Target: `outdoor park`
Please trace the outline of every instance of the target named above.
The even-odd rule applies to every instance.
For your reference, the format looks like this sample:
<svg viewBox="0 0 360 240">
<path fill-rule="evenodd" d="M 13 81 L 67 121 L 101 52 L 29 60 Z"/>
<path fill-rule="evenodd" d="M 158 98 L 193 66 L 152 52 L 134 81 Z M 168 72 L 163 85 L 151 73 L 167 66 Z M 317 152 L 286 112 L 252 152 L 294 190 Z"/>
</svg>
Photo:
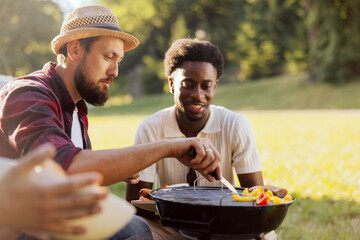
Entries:
<svg viewBox="0 0 360 240">
<path fill-rule="evenodd" d="M 296 198 L 296 202 L 291 205 L 284 221 L 277 231 L 278 239 L 322 239 L 357 240 L 360 232 L 360 141 L 359 130 L 360 110 L 344 110 L 327 105 L 318 95 L 326 89 L 328 100 L 335 99 L 333 105 L 340 104 L 340 99 L 352 98 L 353 104 L 360 103 L 359 91 L 360 84 L 356 83 L 348 89 L 343 89 L 344 95 L 331 86 L 319 86 L 314 89 L 304 89 L 300 92 L 294 93 L 291 86 L 296 79 L 284 76 L 280 79 L 265 79 L 258 82 L 232 86 L 220 86 L 217 90 L 217 94 L 214 100 L 214 104 L 222 104 L 246 116 L 249 120 L 254 130 L 258 148 L 262 159 L 264 179 L 266 183 L 287 188 Z M 89 131 L 93 146 L 97 149 L 102 149 L 129 146 L 133 144 L 135 132 L 140 122 L 152 112 L 173 104 L 172 94 L 147 97 L 129 104 L 120 105 L 113 103 L 111 99 L 105 108 L 90 109 L 90 122 Z M 120 183 L 112 186 L 112 190 L 121 196 L 125 197 L 125 183 Z M 279 110 L 254 110 L 261 106 L 266 109 L 280 104 Z M 265 89 L 276 91 L 269 96 Z M 301 79 L 296 84 L 301 88 Z M 307 106 L 312 109 L 300 110 Z M 118 98 L 114 102 L 121 102 Z M 296 105 L 289 106 L 291 102 Z M 286 86 L 288 81 L 292 83 Z"/>
<path fill-rule="evenodd" d="M 94 150 L 132 146 L 137 127 L 144 118 L 159 110 L 174 105 L 173 95 L 169 93 L 162 63 L 164 53 L 174 39 L 189 37 L 206 39 L 219 46 L 225 58 L 225 71 L 219 82 L 213 104 L 224 106 L 247 117 L 252 126 L 261 158 L 265 183 L 286 188 L 297 199 L 290 207 L 283 224 L 276 230 L 279 239 L 359 240 L 360 232 L 360 59 L 360 4 L 357 0 L 336 1 L 292 0 L 227 0 L 219 2 L 214 0 L 169 0 L 165 1 L 151 0 L 101 0 L 90 2 L 110 7 L 117 16 L 121 28 L 139 37 L 141 44 L 136 50 L 127 53 L 119 69 L 119 75 L 111 88 L 111 97 L 104 107 L 89 107 L 89 132 Z M 0 74 L 17 77 L 41 68 L 44 63 L 57 60 L 50 48 L 50 41 L 58 33 L 64 12 L 71 11 L 70 1 L 30 1 L 20 0 L 12 1 L 0 0 L 1 22 Z M 110 186 L 111 190 L 121 197 L 125 197 L 125 182 Z M 78 1 L 78 5 L 87 4 L 91 1 Z"/>
</svg>

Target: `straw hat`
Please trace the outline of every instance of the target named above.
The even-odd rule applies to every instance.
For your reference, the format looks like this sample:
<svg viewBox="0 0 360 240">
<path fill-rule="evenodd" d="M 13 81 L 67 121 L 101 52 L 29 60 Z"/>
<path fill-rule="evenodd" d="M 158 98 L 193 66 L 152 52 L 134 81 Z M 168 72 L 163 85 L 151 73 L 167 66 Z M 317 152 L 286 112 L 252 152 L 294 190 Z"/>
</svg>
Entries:
<svg viewBox="0 0 360 240">
<path fill-rule="evenodd" d="M 55 54 L 58 54 L 61 47 L 65 44 L 73 40 L 92 37 L 99 36 L 108 36 L 117 37 L 124 40 L 124 51 L 128 51 L 134 49 L 139 44 L 139 40 L 135 37 L 127 33 L 121 31 L 116 17 L 110 9 L 106 7 L 102 6 L 84 6 L 86 7 L 77 8 L 67 16 L 63 23 L 60 34 L 53 39 L 51 43 L 52 49 Z"/>
</svg>

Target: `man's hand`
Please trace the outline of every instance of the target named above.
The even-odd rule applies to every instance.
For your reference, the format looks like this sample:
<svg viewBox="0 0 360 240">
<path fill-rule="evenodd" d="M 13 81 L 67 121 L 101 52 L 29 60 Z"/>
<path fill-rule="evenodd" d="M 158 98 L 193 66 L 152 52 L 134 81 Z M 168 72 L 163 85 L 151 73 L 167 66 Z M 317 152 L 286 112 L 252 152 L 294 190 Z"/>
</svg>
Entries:
<svg viewBox="0 0 360 240">
<path fill-rule="evenodd" d="M 50 145 L 43 145 L 26 156 L 21 160 L 19 164 L 6 173 L 0 182 L 0 221 L 2 225 L 22 230 L 39 230 L 44 232 L 51 231 L 60 233 L 75 234 L 85 233 L 85 229 L 81 226 L 71 226 L 63 221 L 85 216 L 96 213 L 100 211 L 99 200 L 104 199 L 107 195 L 108 189 L 99 187 L 93 188 L 94 184 L 98 185 L 103 180 L 100 174 L 93 172 L 82 174 L 77 174 L 62 178 L 56 177 L 47 177 L 46 179 L 36 178 L 31 176 L 34 172 L 34 167 L 54 156 L 56 151 L 54 147 Z M 90 191 L 83 191 L 84 187 L 92 187 Z"/>
<path fill-rule="evenodd" d="M 125 180 L 123 180 L 129 184 L 135 184 L 139 183 L 139 179 L 138 178 L 140 177 L 140 173 L 135 173 L 135 174 Z"/>
<path fill-rule="evenodd" d="M 187 138 L 185 139 L 178 139 L 170 140 L 170 151 L 169 155 L 176 158 L 185 165 L 190 167 L 199 172 L 210 182 L 214 181 L 214 177 L 209 174 L 216 171 L 216 176 L 221 180 L 221 169 L 219 165 L 221 161 L 221 157 L 218 151 L 213 145 L 209 139 L 205 138 Z M 195 158 L 192 157 L 189 151 L 192 146 L 195 150 L 196 154 Z"/>
</svg>

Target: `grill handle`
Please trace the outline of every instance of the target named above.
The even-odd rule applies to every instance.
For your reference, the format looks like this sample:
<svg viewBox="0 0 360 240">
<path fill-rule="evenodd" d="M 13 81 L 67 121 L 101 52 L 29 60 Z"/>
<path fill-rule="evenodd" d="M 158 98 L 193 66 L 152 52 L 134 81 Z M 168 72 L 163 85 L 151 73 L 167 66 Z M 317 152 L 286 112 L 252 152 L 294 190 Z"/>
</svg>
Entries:
<svg viewBox="0 0 360 240">
<path fill-rule="evenodd" d="M 194 147 L 191 147 L 189 151 L 189 155 L 193 158 L 197 157 L 196 156 L 196 151 Z M 216 180 L 220 180 L 219 179 L 216 175 L 216 172 L 214 171 L 210 173 L 209 174 L 215 178 Z"/>
</svg>

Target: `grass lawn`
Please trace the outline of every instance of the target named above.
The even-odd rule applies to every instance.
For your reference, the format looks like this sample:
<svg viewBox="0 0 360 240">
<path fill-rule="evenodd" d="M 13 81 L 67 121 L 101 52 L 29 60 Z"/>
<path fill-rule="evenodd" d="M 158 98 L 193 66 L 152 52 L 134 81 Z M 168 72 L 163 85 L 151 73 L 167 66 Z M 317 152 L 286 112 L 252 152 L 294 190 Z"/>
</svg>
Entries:
<svg viewBox="0 0 360 240">
<path fill-rule="evenodd" d="M 284 76 L 240 84 L 222 85 L 218 87 L 213 103 L 243 113 L 249 120 L 253 127 L 262 161 L 264 178 L 266 183 L 287 188 L 298 200 L 290 206 L 289 211 L 282 225 L 277 229 L 278 239 L 293 240 L 360 240 L 360 110 L 339 110 L 343 109 L 360 109 L 360 81 L 338 86 L 326 84 L 310 85 L 306 83 L 306 74 L 293 76 Z M 94 149 L 118 148 L 132 145 L 136 129 L 142 119 L 158 110 L 173 105 L 172 94 L 146 96 L 134 101 L 128 96 L 123 97 L 117 96 L 111 98 L 104 108 L 90 108 L 90 126 L 89 131 Z M 110 186 L 111 190 L 124 198 L 125 185 L 121 183 Z"/>
<path fill-rule="evenodd" d="M 269 184 L 285 187 L 298 199 L 291 207 L 283 223 L 277 231 L 279 239 L 325 239 L 354 240 L 359 239 L 360 231 L 360 111 L 352 110 L 339 110 L 299 111 L 291 110 L 289 111 L 241 111 L 250 121 L 253 127 L 257 141 L 259 152 L 262 158 L 264 179 Z M 147 114 L 132 115 L 128 114 L 118 114 L 114 112 L 110 115 L 100 115 L 91 111 L 89 131 L 94 149 L 101 149 L 130 146 L 133 142 L 135 132 L 138 125 Z M 124 184 L 120 183 L 110 187 L 117 195 L 124 196 Z"/>
<path fill-rule="evenodd" d="M 216 95 L 213 100 L 213 104 L 224 106 L 233 110 L 272 110 L 276 109 L 280 110 L 293 109 L 358 109 L 360 105 L 360 80 L 344 85 L 318 84 L 307 84 L 307 74 L 301 74 L 292 76 L 285 75 L 256 81 L 224 85 L 219 85 L 216 91 Z M 104 107 L 91 109 L 92 115 L 135 114 L 150 114 L 162 108 L 170 106 L 173 102 L 173 96 L 170 94 L 162 94 L 158 95 L 150 95 L 133 101 L 130 96 L 112 96 Z"/>
</svg>

